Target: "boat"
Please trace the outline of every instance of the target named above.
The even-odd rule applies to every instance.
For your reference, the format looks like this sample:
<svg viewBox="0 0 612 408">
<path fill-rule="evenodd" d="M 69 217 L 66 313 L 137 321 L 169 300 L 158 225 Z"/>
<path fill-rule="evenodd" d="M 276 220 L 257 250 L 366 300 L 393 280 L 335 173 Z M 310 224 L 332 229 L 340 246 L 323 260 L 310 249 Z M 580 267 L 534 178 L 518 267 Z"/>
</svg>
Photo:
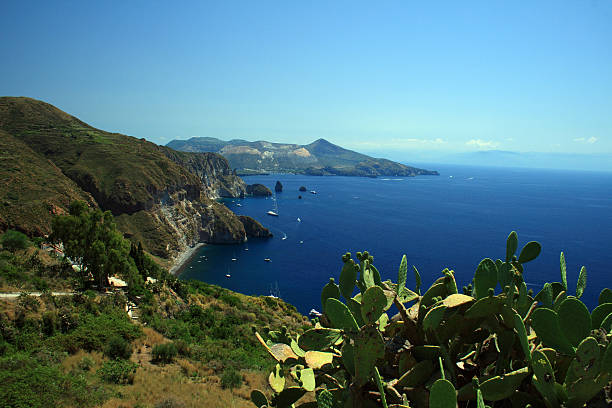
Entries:
<svg viewBox="0 0 612 408">
<path fill-rule="evenodd" d="M 303 244 L 303 241 L 300 241 L 300 244 Z"/>
<path fill-rule="evenodd" d="M 231 276 L 229 273 L 225 275 L 227 278 L 230 278 Z"/>
<path fill-rule="evenodd" d="M 237 258 L 233 258 L 231 259 L 233 262 L 237 261 Z"/>
<path fill-rule="evenodd" d="M 235 204 L 239 207 L 243 206 L 239 203 Z"/>
<path fill-rule="evenodd" d="M 244 248 L 244 251 L 248 251 L 250 249 L 248 248 Z"/>
<path fill-rule="evenodd" d="M 271 259 L 269 258 L 265 258 L 264 261 L 269 262 L 271 262 Z"/>
<path fill-rule="evenodd" d="M 287 239 L 287 235 L 285 233 L 284 236 L 280 239 L 282 240 L 286 240 Z"/>
<path fill-rule="evenodd" d="M 278 217 L 278 214 L 275 212 L 270 210 L 270 211 L 267 212 L 268 215 L 274 216 Z"/>
<path fill-rule="evenodd" d="M 316 194 L 318 193 L 314 190 L 311 190 L 310 193 L 312 194 Z"/>
<path fill-rule="evenodd" d="M 301 220 L 298 216 L 297 221 L 297 222 L 301 222 Z"/>
<path fill-rule="evenodd" d="M 309 316 L 312 318 L 315 318 L 320 317 L 323 315 L 315 309 L 314 308 L 309 312 Z"/>
</svg>

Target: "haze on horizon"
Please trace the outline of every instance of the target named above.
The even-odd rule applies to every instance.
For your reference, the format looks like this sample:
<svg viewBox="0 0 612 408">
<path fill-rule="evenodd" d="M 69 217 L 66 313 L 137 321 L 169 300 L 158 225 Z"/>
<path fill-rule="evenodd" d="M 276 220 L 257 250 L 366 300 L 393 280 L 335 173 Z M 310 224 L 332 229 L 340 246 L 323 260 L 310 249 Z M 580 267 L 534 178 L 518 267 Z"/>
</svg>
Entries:
<svg viewBox="0 0 612 408">
<path fill-rule="evenodd" d="M 509 1 L 436 2 L 432 4 L 345 2 L 183 2 L 179 4 L 135 1 L 94 3 L 47 2 L 3 4 L 0 20 L 2 63 L 0 67 L 0 94 L 31 97 L 49 102 L 99 128 L 145 138 L 160 144 L 196 136 L 306 144 L 320 138 L 357 151 L 404 161 L 454 157 L 462 153 L 488 150 L 551 153 L 559 157 L 605 157 L 594 168 L 611 169 L 605 158 L 612 157 L 612 2 L 544 1 L 529 4 Z"/>
</svg>

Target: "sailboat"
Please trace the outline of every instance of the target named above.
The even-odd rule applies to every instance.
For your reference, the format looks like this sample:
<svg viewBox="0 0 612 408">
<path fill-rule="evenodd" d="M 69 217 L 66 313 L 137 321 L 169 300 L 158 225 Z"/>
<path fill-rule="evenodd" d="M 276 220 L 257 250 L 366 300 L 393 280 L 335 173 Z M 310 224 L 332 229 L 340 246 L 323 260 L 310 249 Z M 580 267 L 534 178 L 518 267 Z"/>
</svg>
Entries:
<svg viewBox="0 0 612 408">
<path fill-rule="evenodd" d="M 231 276 L 229 269 L 229 266 L 227 272 L 225 276 L 228 278 L 232 277 Z"/>
<path fill-rule="evenodd" d="M 267 212 L 268 215 L 273 216 L 279 217 L 278 216 L 278 206 L 277 202 L 276 197 L 273 198 L 274 204 L 274 211 L 271 210 Z"/>
</svg>

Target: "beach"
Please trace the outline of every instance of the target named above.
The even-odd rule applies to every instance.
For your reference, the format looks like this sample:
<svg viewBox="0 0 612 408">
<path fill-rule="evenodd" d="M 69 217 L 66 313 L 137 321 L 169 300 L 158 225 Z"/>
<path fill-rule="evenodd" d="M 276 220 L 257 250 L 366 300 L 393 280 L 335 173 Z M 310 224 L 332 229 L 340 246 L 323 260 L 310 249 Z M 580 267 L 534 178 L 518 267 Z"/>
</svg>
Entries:
<svg viewBox="0 0 612 408">
<path fill-rule="evenodd" d="M 198 249 L 205 245 L 204 243 L 199 243 L 192 247 L 189 247 L 183 251 L 177 256 L 169 270 L 169 273 L 176 276 L 180 275 L 180 274 L 184 268 L 195 255 Z"/>
</svg>

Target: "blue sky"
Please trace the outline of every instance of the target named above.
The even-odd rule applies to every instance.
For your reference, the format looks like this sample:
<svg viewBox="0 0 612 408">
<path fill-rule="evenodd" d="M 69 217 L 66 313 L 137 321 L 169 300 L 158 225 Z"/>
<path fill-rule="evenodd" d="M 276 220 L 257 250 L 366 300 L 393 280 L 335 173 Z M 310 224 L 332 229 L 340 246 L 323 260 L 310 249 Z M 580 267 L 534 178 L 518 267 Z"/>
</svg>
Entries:
<svg viewBox="0 0 612 408">
<path fill-rule="evenodd" d="M 320 137 L 357 150 L 410 157 L 424 151 L 444 153 L 492 149 L 532 152 L 612 153 L 612 1 L 530 1 L 394 2 L 319 1 L 117 2 L 32 2 L 4 1 L 0 7 L 0 95 L 27 96 L 45 100 L 97 127 L 148 139 L 162 145 L 175 138 L 198 136 L 308 143 Z"/>
</svg>

